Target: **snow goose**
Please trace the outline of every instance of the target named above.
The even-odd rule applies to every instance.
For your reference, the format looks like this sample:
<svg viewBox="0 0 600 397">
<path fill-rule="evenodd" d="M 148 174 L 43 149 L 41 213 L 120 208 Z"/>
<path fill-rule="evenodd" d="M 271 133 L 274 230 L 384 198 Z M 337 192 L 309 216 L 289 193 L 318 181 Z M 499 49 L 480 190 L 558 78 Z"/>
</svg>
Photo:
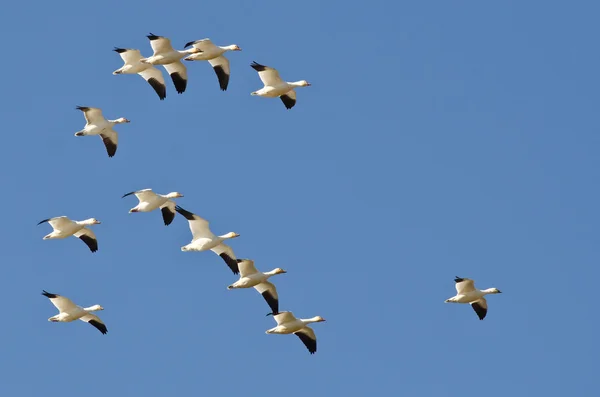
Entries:
<svg viewBox="0 0 600 397">
<path fill-rule="evenodd" d="M 257 270 L 254 265 L 254 261 L 247 259 L 237 259 L 238 266 L 240 275 L 240 279 L 227 287 L 227 289 L 248 288 L 254 287 L 263 297 L 271 309 L 273 314 L 277 314 L 279 308 L 277 291 L 275 285 L 268 281 L 269 278 L 274 275 L 287 273 L 284 269 L 278 268 L 264 273 Z"/>
<path fill-rule="evenodd" d="M 48 321 L 53 322 L 71 322 L 78 319 L 88 323 L 95 327 L 103 334 L 107 334 L 107 328 L 100 318 L 91 312 L 105 310 L 102 306 L 96 304 L 90 307 L 84 308 L 74 304 L 70 299 L 57 294 L 53 294 L 43 290 L 42 295 L 46 296 L 59 311 L 59 314 L 49 318 Z"/>
<path fill-rule="evenodd" d="M 124 66 L 114 71 L 112 75 L 125 74 L 138 74 L 146 80 L 155 91 L 161 100 L 166 99 L 166 85 L 162 73 L 156 68 L 149 64 L 140 62 L 143 57 L 138 49 L 127 49 L 115 47 L 114 51 L 118 53 L 124 62 Z"/>
<path fill-rule="evenodd" d="M 317 350 L 317 343 L 316 336 L 313 329 L 306 324 L 326 321 L 322 317 L 318 316 L 307 319 L 297 319 L 290 311 L 284 311 L 277 314 L 270 313 L 267 315 L 272 315 L 277 323 L 277 326 L 266 331 L 267 334 L 295 334 L 300 338 L 311 354 L 314 354 Z"/>
<path fill-rule="evenodd" d="M 171 199 L 183 197 L 182 193 L 172 192 L 165 195 L 158 194 L 153 192 L 152 189 L 144 189 L 124 194 L 122 198 L 126 197 L 133 194 L 138 198 L 139 202 L 136 206 L 129 211 L 129 213 L 140 212 L 150 212 L 160 207 L 162 213 L 164 224 L 167 226 L 171 224 L 175 216 L 175 204 Z"/>
<path fill-rule="evenodd" d="M 230 67 L 228 59 L 223 54 L 227 51 L 241 51 L 240 47 L 236 45 L 220 46 L 214 45 L 210 39 L 207 38 L 199 40 L 186 43 L 185 48 L 191 45 L 201 51 L 190 55 L 185 58 L 186 61 L 208 61 L 213 68 L 217 76 L 221 90 L 226 92 L 230 76 Z"/>
<path fill-rule="evenodd" d="M 455 286 L 457 291 L 457 295 L 446 300 L 445 303 L 470 303 L 480 320 L 482 320 L 486 317 L 487 311 L 487 302 L 484 296 L 490 294 L 497 294 L 502 292 L 496 288 L 490 288 L 483 290 L 476 289 L 474 285 L 474 280 L 466 278 L 455 277 Z"/>
<path fill-rule="evenodd" d="M 260 78 L 264 85 L 262 89 L 251 93 L 251 95 L 273 98 L 280 97 L 285 107 L 289 110 L 296 104 L 296 93 L 294 88 L 309 86 L 312 85 L 305 80 L 294 82 L 286 82 L 281 79 L 277 70 L 276 69 L 253 62 L 250 66 L 258 72 Z"/>
<path fill-rule="evenodd" d="M 187 81 L 187 70 L 185 66 L 180 60 L 187 55 L 201 51 L 196 48 L 180 51 L 173 49 L 170 39 L 150 33 L 147 37 L 150 41 L 151 46 L 153 50 L 153 56 L 146 58 L 142 58 L 139 62 L 154 65 L 163 65 L 170 76 L 178 93 L 181 94 L 186 91 Z"/>
<path fill-rule="evenodd" d="M 75 133 L 76 136 L 100 135 L 106 148 L 109 157 L 113 157 L 116 153 L 118 141 L 118 134 L 112 129 L 116 124 L 125 123 L 130 123 L 128 119 L 122 117 L 114 120 L 108 120 L 103 117 L 101 109 L 92 107 L 77 106 L 76 109 L 82 111 L 86 120 L 86 125 L 83 129 Z"/>
<path fill-rule="evenodd" d="M 94 232 L 85 226 L 100 224 L 101 222 L 94 218 L 90 218 L 82 221 L 73 221 L 64 215 L 59 217 L 49 218 L 41 221 L 37 224 L 39 225 L 46 222 L 52 226 L 53 230 L 51 233 L 43 237 L 43 240 L 50 239 L 62 239 L 70 236 L 74 236 L 82 240 L 89 248 L 92 252 L 96 252 L 98 249 L 98 243 Z"/>
<path fill-rule="evenodd" d="M 191 242 L 185 246 L 181 247 L 181 251 L 203 251 L 210 250 L 214 252 L 222 258 L 235 275 L 239 273 L 239 267 L 232 249 L 222 241 L 240 236 L 239 234 L 232 232 L 219 236 L 214 235 L 209 228 L 209 222 L 201 217 L 186 210 L 176 205 L 176 211 L 188 220 L 190 229 L 192 233 L 193 237 Z"/>
</svg>

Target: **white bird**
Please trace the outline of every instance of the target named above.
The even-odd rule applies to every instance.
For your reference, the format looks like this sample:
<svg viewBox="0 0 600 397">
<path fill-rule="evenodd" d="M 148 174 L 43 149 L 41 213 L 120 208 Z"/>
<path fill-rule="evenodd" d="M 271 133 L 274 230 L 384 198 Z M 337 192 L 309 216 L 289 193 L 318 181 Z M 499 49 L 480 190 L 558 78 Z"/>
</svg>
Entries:
<svg viewBox="0 0 600 397">
<path fill-rule="evenodd" d="M 277 314 L 270 313 L 267 315 L 272 315 L 277 323 L 277 326 L 266 331 L 267 334 L 289 334 L 294 333 L 300 338 L 311 354 L 314 354 L 317 350 L 317 343 L 316 336 L 313 329 L 306 324 L 326 321 L 320 316 L 318 316 L 307 319 L 296 319 L 292 313 L 293 312 L 285 311 Z"/>
<path fill-rule="evenodd" d="M 181 59 L 186 56 L 201 51 L 196 48 L 180 51 L 173 49 L 170 39 L 150 33 L 147 37 L 150 41 L 151 46 L 153 50 L 153 55 L 147 58 L 142 58 L 139 62 L 152 65 L 163 65 L 170 76 L 178 93 L 181 94 L 186 91 L 187 81 L 187 70 Z"/>
<path fill-rule="evenodd" d="M 230 76 L 230 67 L 228 59 L 223 54 L 227 51 L 241 51 L 240 47 L 236 45 L 220 46 L 214 45 L 210 39 L 207 38 L 199 40 L 186 43 L 185 48 L 191 45 L 201 51 L 193 54 L 192 54 L 185 58 L 186 61 L 208 61 L 213 68 L 218 78 L 219 84 L 222 91 L 226 91 L 227 89 Z"/>
<path fill-rule="evenodd" d="M 115 47 L 114 51 L 118 53 L 124 62 L 124 66 L 114 71 L 112 75 L 125 74 L 138 74 L 146 80 L 155 91 L 161 100 L 166 99 L 166 85 L 162 73 L 156 68 L 149 64 L 140 62 L 143 57 L 139 49 L 127 49 Z"/>
<path fill-rule="evenodd" d="M 253 62 L 250 66 L 258 72 L 260 78 L 264 85 L 265 86 L 261 89 L 250 94 L 253 95 L 272 98 L 279 97 L 287 109 L 291 109 L 296 103 L 296 93 L 294 88 L 310 86 L 311 84 L 304 80 L 293 82 L 286 82 L 281 79 L 277 70 L 276 69 Z"/>
<path fill-rule="evenodd" d="M 275 285 L 268 281 L 269 278 L 274 275 L 287 273 L 284 269 L 278 268 L 264 273 L 257 270 L 254 265 L 254 261 L 247 259 L 237 259 L 237 262 L 240 274 L 240 279 L 227 287 L 227 289 L 248 288 L 254 287 L 263 297 L 271 309 L 273 314 L 277 314 L 279 310 L 278 295 Z"/>
<path fill-rule="evenodd" d="M 176 211 L 186 218 L 189 222 L 189 226 L 193 236 L 192 241 L 185 246 L 181 247 L 181 251 L 203 251 L 210 250 L 214 252 L 222 258 L 235 275 L 239 273 L 238 263 L 232 249 L 222 241 L 224 240 L 239 237 L 239 234 L 232 232 L 219 236 L 213 234 L 209 227 L 209 222 L 201 217 L 186 210 L 176 205 Z"/>
<path fill-rule="evenodd" d="M 107 328 L 100 318 L 91 312 L 105 310 L 101 305 L 94 305 L 90 307 L 84 308 L 74 304 L 71 300 L 63 296 L 57 294 L 53 294 L 43 290 L 42 295 L 48 297 L 52 304 L 59 310 L 59 314 L 49 318 L 48 321 L 53 322 L 71 322 L 78 319 L 88 323 L 95 327 L 103 334 L 107 334 Z"/>
<path fill-rule="evenodd" d="M 487 302 L 484 296 L 490 294 L 497 294 L 502 292 L 496 288 L 490 288 L 483 290 L 476 289 L 474 285 L 474 280 L 466 278 L 455 277 L 455 286 L 457 291 L 457 295 L 446 300 L 445 303 L 470 303 L 480 320 L 482 320 L 486 317 L 487 311 Z"/>
<path fill-rule="evenodd" d="M 81 239 L 89 248 L 92 252 L 96 252 L 98 249 L 98 243 L 94 232 L 85 226 L 100 224 L 101 222 L 94 218 L 90 218 L 82 221 L 73 221 L 64 215 L 59 217 L 49 218 L 39 222 L 38 225 L 47 222 L 52 226 L 53 230 L 51 233 L 43 237 L 43 240 L 50 239 L 62 239 L 71 236 Z"/>
<path fill-rule="evenodd" d="M 172 192 L 165 195 L 158 194 L 153 192 L 152 189 L 144 189 L 125 194 L 121 197 L 123 198 L 133 194 L 138 198 L 139 202 L 136 206 L 129 211 L 129 213 L 140 212 L 150 212 L 160 207 L 162 213 L 164 224 L 167 226 L 171 224 L 175 216 L 175 203 L 171 199 L 183 197 L 182 193 Z"/>
<path fill-rule="evenodd" d="M 101 109 L 92 107 L 87 107 L 77 106 L 76 109 L 81 110 L 84 114 L 86 121 L 86 125 L 83 129 L 75 133 L 75 136 L 79 136 L 100 135 L 106 148 L 109 157 L 113 157 L 116 153 L 118 141 L 118 134 L 112 129 L 116 124 L 125 123 L 131 123 L 128 119 L 122 117 L 114 120 L 108 120 L 104 118 Z"/>
</svg>

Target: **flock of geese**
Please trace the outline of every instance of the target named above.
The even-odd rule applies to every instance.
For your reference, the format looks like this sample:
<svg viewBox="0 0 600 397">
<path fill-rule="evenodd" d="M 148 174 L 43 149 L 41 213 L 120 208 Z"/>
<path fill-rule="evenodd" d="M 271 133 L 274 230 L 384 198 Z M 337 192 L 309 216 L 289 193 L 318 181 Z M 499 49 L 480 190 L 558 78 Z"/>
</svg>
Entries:
<svg viewBox="0 0 600 397">
<path fill-rule="evenodd" d="M 258 271 L 252 259 L 238 259 L 229 245 L 224 242 L 239 237 L 239 233 L 231 232 L 218 236 L 212 232 L 206 219 L 177 205 L 174 200 L 184 196 L 178 192 L 172 192 L 164 195 L 155 193 L 150 188 L 126 193 L 122 198 L 135 195 L 140 202 L 128 212 L 149 212 L 160 209 L 165 227 L 171 225 L 177 212 L 188 221 L 192 237 L 191 243 L 181 247 L 181 251 L 211 251 L 220 256 L 232 272 L 239 275 L 239 279 L 227 287 L 227 290 L 253 288 L 260 293 L 268 305 L 277 326 L 266 331 L 267 334 L 296 334 L 312 355 L 317 351 L 317 337 L 309 324 L 326 321 L 320 316 L 304 319 L 296 318 L 290 311 L 279 311 L 279 300 L 276 287 L 269 279 L 274 276 L 287 273 L 284 269 L 278 268 L 265 272 Z M 181 94 L 187 89 L 187 67 L 180 61 L 208 61 L 216 74 L 220 89 L 226 92 L 230 77 L 229 61 L 223 54 L 228 51 L 242 51 L 238 45 L 216 46 L 208 38 L 189 42 L 183 47 L 191 49 L 175 50 L 167 37 L 148 34 L 153 53 L 151 57 L 144 58 L 138 49 L 115 48 L 125 63 L 112 74 L 138 74 L 149 83 L 162 101 L 166 98 L 166 87 L 162 72 L 154 66 L 162 65 L 170 76 L 176 91 Z M 311 86 L 306 80 L 287 82 L 281 79 L 276 69 L 253 62 L 250 66 L 257 71 L 264 87 L 250 94 L 270 98 L 279 97 L 287 109 L 293 108 L 296 103 L 295 88 Z M 105 119 L 100 108 L 77 106 L 78 110 L 82 111 L 87 123 L 75 136 L 99 135 L 103 141 L 109 157 L 113 157 L 117 151 L 118 133 L 112 128 L 118 124 L 131 122 L 123 117 L 112 120 Z M 103 334 L 108 332 L 107 327 L 94 312 L 104 310 L 100 304 L 82 308 L 66 297 L 43 290 L 42 294 L 59 310 L 59 314 L 48 318 L 52 322 L 69 322 L 80 320 L 91 324 Z M 90 227 L 102 223 L 94 218 L 78 221 L 72 220 L 65 216 L 44 219 L 38 224 L 47 223 L 54 229 L 42 239 L 62 239 L 72 236 L 82 240 L 92 252 L 98 251 L 98 240 Z M 472 279 L 455 277 L 457 295 L 444 301 L 450 303 L 470 303 L 480 320 L 484 319 L 487 313 L 486 295 L 501 293 L 497 288 L 477 290 Z"/>
</svg>

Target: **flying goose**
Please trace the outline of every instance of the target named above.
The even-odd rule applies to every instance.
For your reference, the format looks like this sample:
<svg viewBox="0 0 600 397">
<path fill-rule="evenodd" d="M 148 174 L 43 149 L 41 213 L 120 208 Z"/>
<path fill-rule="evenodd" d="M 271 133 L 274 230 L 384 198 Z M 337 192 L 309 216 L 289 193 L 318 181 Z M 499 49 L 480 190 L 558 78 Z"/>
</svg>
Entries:
<svg viewBox="0 0 600 397">
<path fill-rule="evenodd" d="M 156 68 L 149 64 L 140 62 L 143 57 L 138 49 L 127 49 L 115 47 L 113 51 L 118 52 L 124 62 L 124 66 L 114 71 L 112 75 L 125 74 L 138 74 L 146 80 L 155 91 L 161 100 L 166 99 L 166 85 L 162 73 Z"/>
<path fill-rule="evenodd" d="M 267 280 L 274 275 L 287 273 L 284 269 L 278 268 L 264 273 L 257 270 L 254 265 L 254 261 L 247 259 L 237 259 L 237 262 L 240 274 L 240 279 L 227 287 L 228 290 L 240 288 L 247 288 L 254 287 L 263 297 L 271 309 L 273 314 L 277 314 L 279 306 L 276 286 Z"/>
<path fill-rule="evenodd" d="M 126 197 L 133 194 L 138 198 L 139 202 L 136 206 L 129 211 L 129 213 L 138 212 L 150 212 L 160 207 L 162 213 L 164 224 L 167 226 L 171 224 L 175 216 L 175 204 L 171 199 L 183 197 L 182 193 L 174 192 L 168 193 L 167 195 L 163 195 L 155 193 L 150 189 L 144 189 L 124 194 L 122 198 Z"/>
<path fill-rule="evenodd" d="M 239 273 L 238 263 L 232 249 L 222 241 L 240 236 L 239 234 L 232 232 L 219 236 L 214 235 L 209 228 L 209 222 L 201 217 L 186 210 L 176 205 L 176 211 L 188 220 L 190 229 L 192 233 L 193 237 L 191 242 L 185 246 L 181 247 L 181 251 L 203 251 L 210 250 L 214 252 L 222 258 L 235 275 Z"/>
<path fill-rule="evenodd" d="M 241 51 L 240 47 L 236 45 L 220 46 L 214 45 L 210 39 L 207 38 L 199 40 L 186 43 L 185 48 L 191 45 L 201 51 L 190 55 L 185 58 L 186 61 L 208 61 L 213 68 L 218 78 L 219 84 L 222 91 L 226 91 L 227 89 L 230 76 L 230 67 L 228 59 L 223 54 L 227 51 Z"/>
<path fill-rule="evenodd" d="M 122 117 L 115 120 L 108 120 L 103 117 L 101 109 L 92 107 L 87 107 L 77 106 L 76 109 L 82 111 L 86 120 L 86 125 L 83 129 L 75 133 L 76 136 L 100 135 L 106 148 L 109 157 L 113 157 L 116 153 L 118 141 L 118 134 L 112 129 L 116 124 L 125 123 L 130 123 L 128 119 Z"/>
<path fill-rule="evenodd" d="M 62 239 L 70 236 L 74 236 L 82 240 L 89 248 L 92 252 L 96 252 L 98 249 L 98 243 L 94 232 L 85 226 L 100 224 L 101 222 L 94 218 L 90 218 L 82 221 L 73 221 L 64 215 L 59 217 L 49 218 L 39 222 L 38 225 L 47 222 L 52 226 L 53 230 L 51 233 L 43 237 L 43 240 L 50 239 Z"/>
<path fill-rule="evenodd" d="M 446 300 L 445 303 L 470 303 L 480 320 L 482 320 L 486 317 L 487 311 L 487 302 L 484 296 L 490 294 L 497 294 L 502 292 L 496 288 L 490 288 L 483 290 L 475 289 L 474 280 L 466 278 L 455 277 L 455 286 L 457 291 L 457 295 Z"/>
<path fill-rule="evenodd" d="M 284 311 L 277 314 L 270 313 L 266 315 L 272 315 L 277 323 L 277 326 L 266 331 L 267 334 L 289 334 L 294 333 L 300 338 L 311 354 L 314 354 L 317 350 L 317 343 L 316 336 L 313 329 L 307 326 L 307 324 L 326 321 L 322 317 L 318 316 L 307 319 L 297 319 L 290 311 Z"/>
<path fill-rule="evenodd" d="M 70 299 L 57 294 L 53 294 L 43 290 L 42 295 L 46 296 L 59 311 L 59 314 L 49 318 L 48 321 L 53 322 L 71 322 L 78 319 L 88 323 L 95 327 L 103 334 L 107 334 L 107 328 L 100 318 L 91 312 L 105 310 L 102 306 L 96 304 L 90 307 L 84 308 L 74 304 Z"/>
<path fill-rule="evenodd" d="M 277 70 L 276 69 L 253 62 L 250 66 L 258 72 L 260 78 L 264 85 L 262 89 L 251 93 L 251 95 L 273 98 L 280 97 L 285 107 L 289 110 L 296 104 L 296 93 L 294 88 L 309 86 L 312 85 L 305 80 L 294 82 L 286 82 L 281 79 Z"/>
<path fill-rule="evenodd" d="M 151 33 L 147 37 L 150 41 L 151 46 L 153 50 L 153 55 L 147 58 L 140 59 L 141 63 L 153 65 L 163 65 L 169 75 L 170 75 L 177 92 L 181 94 L 186 91 L 187 81 L 187 70 L 185 66 L 180 60 L 187 55 L 201 51 L 195 47 L 188 50 L 178 51 L 173 48 L 169 39 L 164 37 L 155 35 Z"/>
</svg>

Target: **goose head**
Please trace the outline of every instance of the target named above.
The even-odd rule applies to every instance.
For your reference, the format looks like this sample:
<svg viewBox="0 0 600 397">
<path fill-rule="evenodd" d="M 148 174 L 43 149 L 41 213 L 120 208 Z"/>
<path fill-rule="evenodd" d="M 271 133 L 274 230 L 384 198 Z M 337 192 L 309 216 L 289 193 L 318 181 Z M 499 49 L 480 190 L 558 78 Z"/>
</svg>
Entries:
<svg viewBox="0 0 600 397">
<path fill-rule="evenodd" d="M 287 273 L 287 271 L 283 269 L 279 268 L 277 268 L 273 270 L 274 274 L 283 274 Z"/>
<path fill-rule="evenodd" d="M 325 322 L 326 320 L 320 316 L 317 316 L 313 318 L 314 322 Z"/>
<path fill-rule="evenodd" d="M 115 122 L 120 123 L 130 123 L 130 120 L 129 120 L 125 118 L 122 117 L 117 119 L 116 118 Z"/>
<path fill-rule="evenodd" d="M 90 225 L 101 224 L 101 222 L 95 218 L 90 218 L 82 222 L 83 223 L 87 225 Z"/>
<path fill-rule="evenodd" d="M 222 236 L 223 238 L 228 239 L 235 238 L 240 236 L 240 234 L 234 232 L 230 232 Z"/>
<path fill-rule="evenodd" d="M 311 86 L 311 85 L 308 81 L 304 80 L 302 80 L 298 82 L 300 87 L 302 87 Z"/>
<path fill-rule="evenodd" d="M 100 305 L 97 304 L 92 306 L 88 308 L 87 307 L 87 311 L 101 311 L 105 309 Z"/>
<path fill-rule="evenodd" d="M 231 51 L 240 51 L 242 50 L 238 45 L 232 44 L 234 45 L 227 46 L 227 49 Z"/>
<path fill-rule="evenodd" d="M 172 192 L 168 194 L 167 193 L 167 198 L 179 198 L 184 197 L 183 194 L 182 194 L 178 192 Z"/>
</svg>

